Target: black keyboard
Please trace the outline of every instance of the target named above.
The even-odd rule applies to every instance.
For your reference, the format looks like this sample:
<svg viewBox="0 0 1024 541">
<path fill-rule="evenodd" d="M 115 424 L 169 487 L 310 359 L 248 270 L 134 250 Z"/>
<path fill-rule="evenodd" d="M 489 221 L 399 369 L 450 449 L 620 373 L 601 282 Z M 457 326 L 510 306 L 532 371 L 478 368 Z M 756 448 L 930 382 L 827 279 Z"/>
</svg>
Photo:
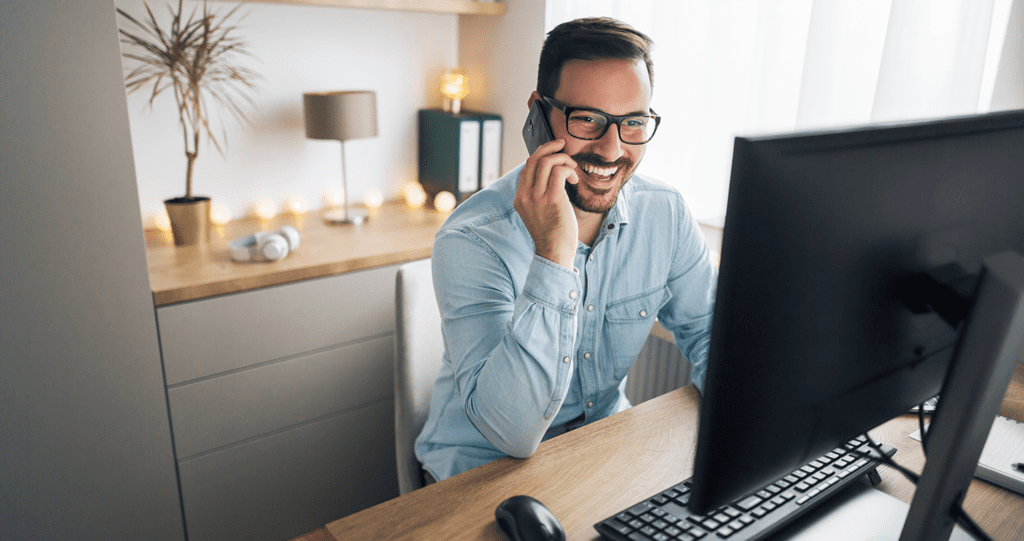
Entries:
<svg viewBox="0 0 1024 541">
<path fill-rule="evenodd" d="M 835 494 L 849 484 L 868 474 L 878 477 L 875 468 L 881 460 L 862 435 L 825 454 L 751 494 L 703 515 L 696 515 L 688 510 L 691 481 L 688 479 L 594 525 L 603 538 L 618 541 L 686 541 L 727 539 L 731 541 L 764 539 L 809 510 Z M 888 457 L 896 453 L 894 448 L 881 444 L 881 449 Z"/>
</svg>

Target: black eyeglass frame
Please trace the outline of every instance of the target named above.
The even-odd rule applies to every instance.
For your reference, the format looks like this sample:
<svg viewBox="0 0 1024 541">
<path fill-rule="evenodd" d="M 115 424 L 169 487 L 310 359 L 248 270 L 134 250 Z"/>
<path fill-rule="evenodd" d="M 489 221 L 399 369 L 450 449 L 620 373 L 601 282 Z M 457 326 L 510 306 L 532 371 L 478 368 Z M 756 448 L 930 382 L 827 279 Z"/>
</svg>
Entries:
<svg viewBox="0 0 1024 541">
<path fill-rule="evenodd" d="M 582 107 L 574 107 L 568 106 L 549 96 L 545 95 L 540 95 L 544 102 L 562 112 L 565 118 L 566 128 L 567 133 L 576 139 L 585 140 L 599 140 L 604 136 L 611 125 L 616 124 L 618 136 L 622 143 L 632 145 L 641 145 L 646 144 L 653 139 L 662 118 L 651 108 L 649 115 L 640 115 L 636 114 L 624 115 L 613 115 L 597 109 Z M 590 138 L 579 137 L 569 132 L 569 116 L 576 111 L 586 111 L 599 114 L 607 118 L 608 120 L 600 134 L 596 137 Z M 622 139 L 622 131 L 621 122 L 628 118 L 644 117 L 653 119 L 655 123 L 655 127 L 651 132 L 649 137 L 643 142 L 630 142 Z"/>
</svg>

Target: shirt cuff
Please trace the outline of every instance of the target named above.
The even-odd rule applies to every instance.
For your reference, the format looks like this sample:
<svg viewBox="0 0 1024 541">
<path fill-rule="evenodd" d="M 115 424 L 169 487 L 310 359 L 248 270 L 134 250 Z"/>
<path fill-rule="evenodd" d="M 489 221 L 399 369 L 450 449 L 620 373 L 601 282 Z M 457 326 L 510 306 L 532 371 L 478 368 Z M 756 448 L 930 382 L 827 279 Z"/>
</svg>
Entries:
<svg viewBox="0 0 1024 541">
<path fill-rule="evenodd" d="M 575 313 L 578 305 L 582 300 L 582 285 L 576 268 L 569 269 L 548 260 L 538 255 L 534 255 L 524 286 L 524 293 L 538 302 L 567 313 Z"/>
</svg>

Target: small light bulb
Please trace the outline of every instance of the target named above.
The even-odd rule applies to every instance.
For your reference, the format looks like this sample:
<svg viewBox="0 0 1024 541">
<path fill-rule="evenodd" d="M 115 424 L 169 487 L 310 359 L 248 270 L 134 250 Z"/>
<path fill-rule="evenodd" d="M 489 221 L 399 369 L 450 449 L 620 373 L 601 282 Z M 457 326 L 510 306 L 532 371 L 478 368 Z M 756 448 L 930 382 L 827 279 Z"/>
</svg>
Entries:
<svg viewBox="0 0 1024 541">
<path fill-rule="evenodd" d="M 403 188 L 403 195 L 407 205 L 413 208 L 419 208 L 423 207 L 427 199 L 427 195 L 422 186 L 417 182 L 407 182 Z"/>
<path fill-rule="evenodd" d="M 456 197 L 451 192 L 443 191 L 437 194 L 434 199 L 434 206 L 436 210 L 443 212 L 451 212 L 456 206 Z"/>
<path fill-rule="evenodd" d="M 219 203 L 210 207 L 210 222 L 214 225 L 227 225 L 227 223 L 231 221 L 231 210 L 223 203 Z"/>
<path fill-rule="evenodd" d="M 171 225 L 168 213 L 167 214 L 166 208 L 158 213 L 153 217 L 153 224 L 158 230 L 166 232 L 171 230 Z"/>
<path fill-rule="evenodd" d="M 375 211 L 380 209 L 384 201 L 382 193 L 379 190 L 371 189 L 364 194 L 364 203 L 368 210 Z"/>
<path fill-rule="evenodd" d="M 277 213 L 276 206 L 272 201 L 265 199 L 255 205 L 254 210 L 255 215 L 262 220 L 269 220 L 275 217 Z"/>
<path fill-rule="evenodd" d="M 308 210 L 308 205 L 306 199 L 300 195 L 296 195 L 286 200 L 282 206 L 282 213 L 287 213 L 295 215 L 299 215 L 304 213 Z"/>
<path fill-rule="evenodd" d="M 323 196 L 323 206 L 327 208 L 335 208 L 340 207 L 344 204 L 345 194 L 343 190 L 339 188 L 331 187 L 326 190 Z"/>
</svg>

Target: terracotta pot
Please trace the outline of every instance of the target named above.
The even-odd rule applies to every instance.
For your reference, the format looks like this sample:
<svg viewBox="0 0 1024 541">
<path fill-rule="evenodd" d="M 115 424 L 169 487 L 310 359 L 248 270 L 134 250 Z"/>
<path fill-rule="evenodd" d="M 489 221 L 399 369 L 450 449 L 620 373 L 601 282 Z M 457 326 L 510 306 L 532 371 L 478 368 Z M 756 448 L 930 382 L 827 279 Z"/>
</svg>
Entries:
<svg viewBox="0 0 1024 541">
<path fill-rule="evenodd" d="M 198 197 L 186 198 L 180 197 L 166 200 L 164 202 L 170 221 L 175 245 L 181 246 L 205 243 L 209 240 L 210 197 Z"/>
</svg>

